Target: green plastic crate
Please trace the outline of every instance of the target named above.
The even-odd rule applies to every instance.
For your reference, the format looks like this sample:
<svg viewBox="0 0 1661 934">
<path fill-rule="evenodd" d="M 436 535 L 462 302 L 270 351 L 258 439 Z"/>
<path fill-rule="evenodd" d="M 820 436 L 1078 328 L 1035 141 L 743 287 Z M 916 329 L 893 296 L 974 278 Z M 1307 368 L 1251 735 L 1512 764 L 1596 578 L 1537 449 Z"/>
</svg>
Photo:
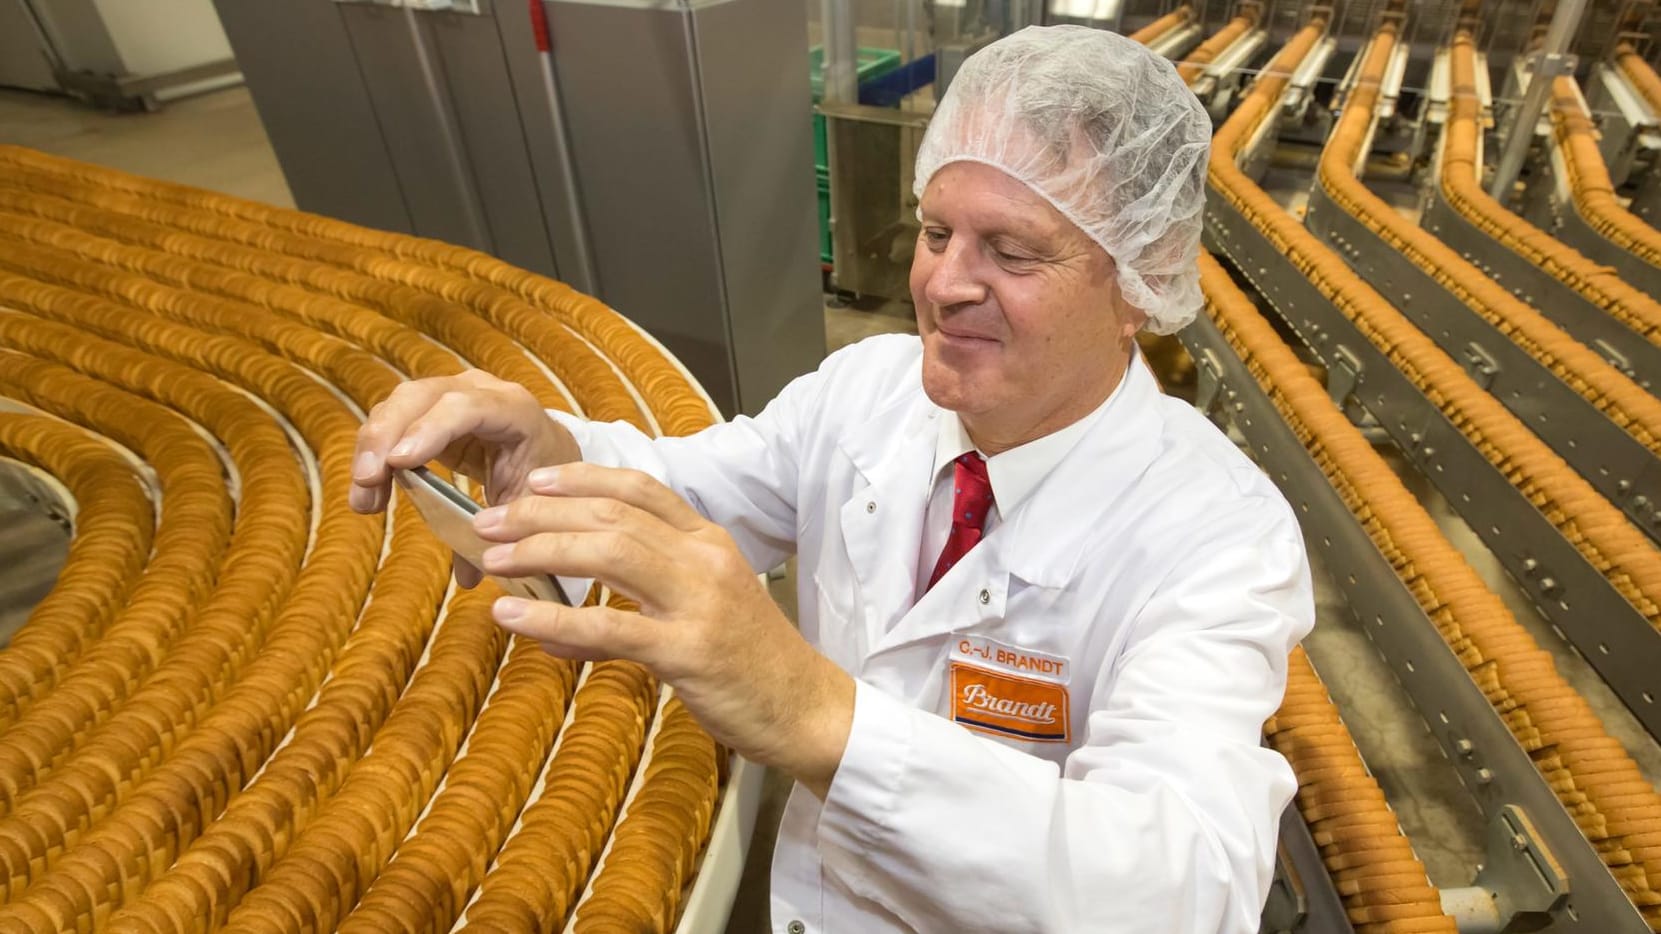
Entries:
<svg viewBox="0 0 1661 934">
<path fill-rule="evenodd" d="M 857 55 L 857 81 L 863 82 L 892 72 L 901 65 L 901 53 L 895 50 L 872 48 L 859 48 Z M 828 172 L 828 150 L 825 121 L 822 116 L 815 114 L 813 120 L 816 167 L 822 172 Z M 818 102 L 822 96 L 823 86 L 823 51 L 821 47 L 812 47 L 809 52 L 810 74 L 813 102 Z"/>
<path fill-rule="evenodd" d="M 831 264 L 833 246 L 830 225 L 830 200 L 828 172 L 822 169 L 816 172 L 819 218 L 819 227 L 822 263 Z"/>
</svg>

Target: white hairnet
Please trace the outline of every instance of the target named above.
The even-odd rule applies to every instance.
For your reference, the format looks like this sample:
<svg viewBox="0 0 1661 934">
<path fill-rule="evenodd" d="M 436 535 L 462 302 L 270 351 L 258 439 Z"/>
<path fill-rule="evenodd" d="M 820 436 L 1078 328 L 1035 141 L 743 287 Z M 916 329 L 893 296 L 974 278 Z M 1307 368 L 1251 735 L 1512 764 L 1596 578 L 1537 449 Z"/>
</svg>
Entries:
<svg viewBox="0 0 1661 934">
<path fill-rule="evenodd" d="M 1147 314 L 1149 331 L 1170 334 L 1190 322 L 1201 305 L 1197 261 L 1211 133 L 1210 119 L 1170 62 L 1138 43 L 1111 32 L 1077 26 L 1028 27 L 991 44 L 965 60 L 931 120 L 916 159 L 914 191 L 919 200 L 935 172 L 948 163 L 971 160 L 997 168 L 1037 192 L 1105 250 L 1115 264 L 1124 299 Z"/>
</svg>

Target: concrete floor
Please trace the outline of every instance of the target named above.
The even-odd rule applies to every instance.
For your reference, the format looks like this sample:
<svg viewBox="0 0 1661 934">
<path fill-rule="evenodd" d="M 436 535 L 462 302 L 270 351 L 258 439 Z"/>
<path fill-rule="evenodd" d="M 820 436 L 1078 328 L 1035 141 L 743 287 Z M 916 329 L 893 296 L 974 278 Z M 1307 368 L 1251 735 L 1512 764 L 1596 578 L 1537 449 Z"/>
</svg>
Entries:
<svg viewBox="0 0 1661 934">
<path fill-rule="evenodd" d="M 1426 729 L 1322 569 L 1317 567 L 1318 628 L 1305 643 L 1366 758 L 1388 795 L 1435 882 L 1448 886 L 1468 885 L 1481 858 L 1482 826 Z M 293 203 L 245 90 L 233 89 L 170 104 L 162 113 L 111 116 L 38 95 L 0 91 L 0 142 L 17 143 L 126 170 L 286 205 Z M 1661 751 L 1577 655 L 1541 620 L 1470 531 L 1416 473 L 1402 467 L 1403 475 L 1475 566 L 1539 640 L 1557 654 L 1561 669 L 1592 702 L 1611 730 L 1629 748 L 1653 783 L 1661 773 Z M 761 930 L 766 916 L 766 858 L 787 783 L 770 777 L 758 826 L 769 830 L 757 835 L 729 932 Z M 875 333 L 916 330 L 907 306 L 875 302 L 826 307 L 827 346 L 834 349 Z M 791 578 L 774 583 L 775 595 L 792 608 Z M 1276 180 L 1294 187 L 1286 192 L 1290 204 L 1299 198 L 1292 177 L 1277 173 Z"/>
</svg>

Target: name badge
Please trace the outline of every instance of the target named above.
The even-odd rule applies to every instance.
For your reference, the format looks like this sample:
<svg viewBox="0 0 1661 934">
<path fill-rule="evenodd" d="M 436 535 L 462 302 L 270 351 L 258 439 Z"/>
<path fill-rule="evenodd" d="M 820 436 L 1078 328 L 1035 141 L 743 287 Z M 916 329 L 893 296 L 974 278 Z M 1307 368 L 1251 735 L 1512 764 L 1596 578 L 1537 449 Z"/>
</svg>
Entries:
<svg viewBox="0 0 1661 934">
<path fill-rule="evenodd" d="M 980 732 L 1034 742 L 1070 743 L 1069 664 L 1067 659 L 1010 646 L 981 636 L 959 636 L 953 648 L 949 669 L 953 721 Z"/>
</svg>

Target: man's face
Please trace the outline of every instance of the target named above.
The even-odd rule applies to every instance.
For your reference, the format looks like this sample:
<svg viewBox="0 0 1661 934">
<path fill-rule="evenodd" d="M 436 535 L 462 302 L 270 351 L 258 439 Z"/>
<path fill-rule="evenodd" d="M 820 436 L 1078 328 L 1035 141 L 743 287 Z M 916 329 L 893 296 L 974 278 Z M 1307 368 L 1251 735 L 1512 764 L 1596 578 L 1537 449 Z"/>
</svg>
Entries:
<svg viewBox="0 0 1661 934">
<path fill-rule="evenodd" d="M 998 170 L 980 163 L 954 162 L 938 170 L 920 200 L 922 227 L 909 280 L 924 348 L 922 384 L 932 402 L 958 413 L 982 448 L 1008 449 L 1064 427 L 1097 407 L 1122 376 L 1142 316 L 1119 298 L 1113 263 L 1103 250 L 1033 190 Z"/>
</svg>

